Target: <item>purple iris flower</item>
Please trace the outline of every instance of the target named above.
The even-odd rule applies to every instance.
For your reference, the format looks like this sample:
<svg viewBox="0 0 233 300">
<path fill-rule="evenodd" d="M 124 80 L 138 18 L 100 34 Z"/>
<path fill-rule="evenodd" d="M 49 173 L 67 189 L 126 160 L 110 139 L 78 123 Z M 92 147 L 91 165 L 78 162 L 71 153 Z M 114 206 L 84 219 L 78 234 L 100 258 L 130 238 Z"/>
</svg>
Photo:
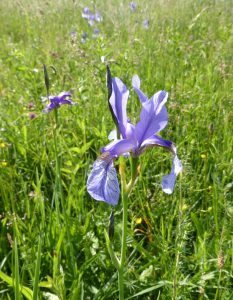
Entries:
<svg viewBox="0 0 233 300">
<path fill-rule="evenodd" d="M 91 14 L 89 14 L 88 23 L 91 27 L 92 25 L 93 27 L 95 19 L 95 15 Z"/>
<path fill-rule="evenodd" d="M 143 25 L 145 29 L 149 29 L 149 21 L 150 20 L 146 19 L 143 21 Z"/>
<path fill-rule="evenodd" d="M 106 202 L 112 205 L 117 205 L 119 198 L 119 188 L 117 176 L 113 164 L 114 159 L 129 152 L 131 153 L 133 157 L 137 157 L 149 147 L 154 146 L 158 146 L 166 148 L 172 152 L 173 156 L 172 169 L 169 175 L 164 176 L 162 180 L 162 188 L 165 193 L 170 194 L 172 193 L 175 185 L 176 177 L 182 169 L 182 164 L 178 158 L 175 145 L 170 141 L 164 139 L 157 134 L 167 125 L 168 119 L 167 111 L 165 106 L 168 96 L 167 92 L 163 91 L 159 91 L 149 99 L 140 89 L 140 80 L 136 74 L 132 80 L 133 87 L 138 95 L 142 105 L 139 122 L 134 126 L 127 117 L 126 108 L 129 92 L 123 82 L 118 78 L 111 79 L 111 95 L 109 99 L 110 108 L 121 136 L 121 139 L 116 139 L 100 150 L 106 156 L 98 158 L 94 164 L 90 175 L 87 182 L 87 190 L 92 197 L 97 200 Z"/>
<path fill-rule="evenodd" d="M 83 9 L 82 16 L 84 19 L 89 19 L 90 11 L 88 7 L 86 7 Z"/>
<path fill-rule="evenodd" d="M 99 14 L 101 13 L 97 11 L 95 15 L 95 20 L 98 22 L 102 22 L 103 18 L 101 14 Z"/>
<path fill-rule="evenodd" d="M 51 96 L 51 95 L 47 97 L 43 97 L 42 101 L 44 101 L 48 99 L 50 100 L 50 102 L 43 111 L 45 113 L 47 113 L 51 111 L 56 108 L 58 108 L 62 105 L 65 104 L 74 105 L 77 103 L 73 102 L 72 103 L 71 94 L 72 96 L 71 92 L 61 92 L 59 95 L 55 96 Z"/>
<path fill-rule="evenodd" d="M 136 10 L 137 6 L 138 5 L 134 2 L 130 2 L 130 7 L 133 12 Z"/>
<path fill-rule="evenodd" d="M 86 43 L 87 38 L 88 36 L 86 32 L 83 32 L 81 41 L 82 43 Z"/>
<path fill-rule="evenodd" d="M 99 35 L 100 31 L 98 28 L 94 28 L 92 37 L 94 38 L 92 39 L 96 39 Z"/>
</svg>

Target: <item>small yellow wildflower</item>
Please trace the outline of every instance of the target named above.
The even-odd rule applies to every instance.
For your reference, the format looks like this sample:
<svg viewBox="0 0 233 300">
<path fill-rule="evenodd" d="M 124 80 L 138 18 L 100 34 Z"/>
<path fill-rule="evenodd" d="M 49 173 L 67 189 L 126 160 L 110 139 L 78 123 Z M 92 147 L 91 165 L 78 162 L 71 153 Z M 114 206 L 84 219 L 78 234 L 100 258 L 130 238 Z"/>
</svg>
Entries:
<svg viewBox="0 0 233 300">
<path fill-rule="evenodd" d="M 0 163 L 0 167 L 6 167 L 8 165 L 6 161 L 1 161 Z"/>
<path fill-rule="evenodd" d="M 0 144 L 0 148 L 4 148 L 8 146 L 6 143 L 2 142 Z"/>
<path fill-rule="evenodd" d="M 141 224 L 142 222 L 142 218 L 140 216 L 139 218 L 135 218 L 135 223 L 137 224 Z"/>
</svg>

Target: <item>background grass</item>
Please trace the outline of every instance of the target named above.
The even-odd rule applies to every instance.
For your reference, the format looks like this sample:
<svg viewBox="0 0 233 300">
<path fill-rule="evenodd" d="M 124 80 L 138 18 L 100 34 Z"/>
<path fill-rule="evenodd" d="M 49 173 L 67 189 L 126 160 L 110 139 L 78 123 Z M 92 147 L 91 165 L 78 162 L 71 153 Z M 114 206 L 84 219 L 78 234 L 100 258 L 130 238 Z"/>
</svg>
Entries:
<svg viewBox="0 0 233 300">
<path fill-rule="evenodd" d="M 169 125 L 161 134 L 165 139 L 170 139 L 176 143 L 184 168 L 172 196 L 163 194 L 160 185 L 162 176 L 170 171 L 171 161 L 170 155 L 161 149 L 152 149 L 140 156 L 141 168 L 140 177 L 130 199 L 128 244 L 126 282 L 126 297 L 135 299 L 233 299 L 233 267 L 233 203 L 233 116 L 232 112 L 233 82 L 233 38 L 232 32 L 233 8 L 229 0 L 186 1 L 182 0 L 139 1 L 135 13 L 130 10 L 129 1 L 35 1 L 23 0 L 0 2 L 0 187 L 0 299 L 45 299 L 53 295 L 54 299 L 118 299 L 117 275 L 108 254 L 104 237 L 111 209 L 107 204 L 96 202 L 87 194 L 85 184 L 93 162 L 99 154 L 99 149 L 108 143 L 107 135 L 114 126 L 108 108 L 104 58 L 109 64 L 113 75 L 121 78 L 130 90 L 128 113 L 133 123 L 139 119 L 140 104 L 131 86 L 131 79 L 134 74 L 140 75 L 143 91 L 150 96 L 160 89 L 169 91 L 168 111 L 169 115 Z M 61 163 L 61 180 L 65 203 L 59 204 L 61 190 L 56 187 L 56 159 L 53 135 L 55 123 L 54 114 L 42 114 L 44 106 L 40 97 L 46 95 L 43 76 L 43 64 L 47 64 L 51 85 L 51 94 L 57 94 L 64 90 L 74 90 L 73 100 L 78 104 L 72 107 L 64 106 L 59 110 L 58 147 L 58 156 Z M 85 6 L 101 12 L 104 21 L 96 25 L 101 31 L 97 39 L 92 38 L 93 29 L 80 15 Z M 119 249 L 118 238 L 121 233 L 121 203 L 115 211 L 115 248 Z M 83 30 L 89 35 L 85 44 L 81 42 Z M 149 19 L 149 30 L 145 29 L 142 24 L 144 19 Z M 74 41 L 69 34 L 76 30 L 77 36 Z"/>
</svg>

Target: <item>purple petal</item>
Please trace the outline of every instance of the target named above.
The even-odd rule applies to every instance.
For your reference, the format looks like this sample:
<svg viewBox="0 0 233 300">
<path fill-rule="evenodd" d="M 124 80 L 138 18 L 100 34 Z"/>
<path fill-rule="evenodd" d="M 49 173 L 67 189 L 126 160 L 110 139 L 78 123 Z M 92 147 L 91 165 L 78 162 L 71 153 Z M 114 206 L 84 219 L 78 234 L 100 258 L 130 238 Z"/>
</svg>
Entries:
<svg viewBox="0 0 233 300">
<path fill-rule="evenodd" d="M 167 100 L 168 95 L 165 91 L 161 91 L 157 93 L 150 99 L 150 100 L 143 103 L 142 108 L 140 115 L 140 120 L 137 124 L 135 130 L 136 136 L 139 143 L 140 146 L 143 142 L 154 134 L 159 132 L 160 131 L 167 125 L 168 117 L 166 108 L 164 105 Z"/>
<path fill-rule="evenodd" d="M 95 19 L 97 22 L 101 22 L 103 19 L 102 14 L 101 16 L 100 12 L 97 11 L 95 15 Z"/>
<path fill-rule="evenodd" d="M 123 83 L 119 78 L 113 78 L 112 81 L 112 93 L 109 102 L 112 108 L 114 114 L 117 121 L 119 130 L 123 138 L 126 138 L 127 118 L 126 107 L 129 94 L 129 92 L 126 87 Z"/>
<path fill-rule="evenodd" d="M 176 179 L 176 178 L 181 171 L 182 169 L 182 164 L 177 155 L 177 150 L 175 145 L 173 143 L 170 148 L 170 150 L 173 154 L 172 168 L 170 174 L 164 176 L 162 180 L 162 188 L 165 193 L 170 194 L 172 193 L 175 185 Z"/>
<path fill-rule="evenodd" d="M 84 43 L 86 42 L 88 36 L 86 32 L 83 32 L 81 42 Z"/>
<path fill-rule="evenodd" d="M 72 95 L 72 93 L 71 92 L 67 92 L 63 91 L 64 92 L 59 93 L 57 97 L 60 98 L 64 98 L 73 96 Z"/>
<path fill-rule="evenodd" d="M 170 149 L 172 145 L 173 145 L 171 141 L 163 139 L 163 138 L 157 135 L 152 135 L 152 136 L 142 142 L 141 147 L 146 147 L 152 145 L 159 146 L 163 147 L 168 148 Z"/>
<path fill-rule="evenodd" d="M 130 5 L 131 10 L 134 12 L 136 10 L 137 6 L 138 5 L 134 2 L 131 2 Z"/>
<path fill-rule="evenodd" d="M 70 101 L 72 100 L 65 99 L 64 100 L 60 100 L 60 104 L 66 104 L 70 105 L 74 105 L 77 103 Z"/>
<path fill-rule="evenodd" d="M 84 7 L 83 9 L 83 13 L 89 14 L 90 11 L 88 7 Z"/>
<path fill-rule="evenodd" d="M 55 103 L 51 102 L 51 103 L 47 105 L 43 111 L 43 113 L 48 113 L 54 109 L 60 107 L 60 104 L 59 103 Z"/>
<path fill-rule="evenodd" d="M 88 19 L 88 23 L 91 27 L 92 26 L 94 25 L 95 17 L 93 14 L 90 14 Z"/>
<path fill-rule="evenodd" d="M 134 75 L 132 79 L 132 85 L 134 89 L 138 95 L 141 102 L 142 103 L 143 103 L 148 100 L 148 98 L 140 89 L 140 79 L 138 75 Z"/>
<path fill-rule="evenodd" d="M 148 29 L 149 27 L 149 21 L 150 20 L 146 19 L 143 21 L 143 25 L 145 29 Z"/>
<path fill-rule="evenodd" d="M 83 9 L 82 16 L 84 19 L 89 19 L 90 11 L 88 7 L 86 7 Z"/>
<path fill-rule="evenodd" d="M 93 168 L 88 178 L 87 183 L 87 191 L 95 200 L 99 201 L 103 201 L 111 205 L 117 205 L 119 198 L 120 192 L 118 180 L 116 171 L 113 164 L 113 158 L 109 155 L 99 157 L 93 164 Z"/>
<path fill-rule="evenodd" d="M 94 28 L 92 37 L 94 38 L 92 39 L 95 39 L 99 36 L 100 32 L 101 31 L 97 28 Z"/>
<path fill-rule="evenodd" d="M 171 170 L 170 174 L 164 176 L 162 180 L 162 188 L 164 192 L 168 194 L 172 194 L 172 192 L 173 192 L 176 180 L 176 178 L 182 169 L 182 164 L 180 160 L 179 160 L 177 155 L 176 154 L 173 158 L 172 166 L 172 170 Z"/>
<path fill-rule="evenodd" d="M 106 146 L 101 149 L 102 154 L 103 153 L 108 152 L 114 157 L 117 157 L 126 153 L 132 150 L 136 146 L 133 140 L 127 139 L 123 139 L 121 140 L 117 140 L 112 142 Z"/>
<path fill-rule="evenodd" d="M 128 121 L 127 123 L 126 130 L 126 135 L 127 139 L 133 140 L 134 143 L 136 146 L 137 142 L 135 131 L 135 125 L 134 125 Z"/>
<path fill-rule="evenodd" d="M 109 141 L 113 140 L 117 140 L 117 131 L 118 130 L 114 129 L 109 133 L 108 138 L 108 140 L 111 140 Z"/>
</svg>

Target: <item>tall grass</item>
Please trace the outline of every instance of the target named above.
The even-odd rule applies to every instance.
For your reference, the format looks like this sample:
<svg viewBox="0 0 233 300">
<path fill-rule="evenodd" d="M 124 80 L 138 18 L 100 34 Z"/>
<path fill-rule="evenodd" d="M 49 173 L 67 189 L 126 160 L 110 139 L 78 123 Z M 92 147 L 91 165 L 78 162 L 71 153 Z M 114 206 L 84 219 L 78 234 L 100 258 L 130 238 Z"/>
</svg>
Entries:
<svg viewBox="0 0 233 300">
<path fill-rule="evenodd" d="M 233 271 L 233 204 L 233 118 L 232 109 L 233 87 L 233 49 L 232 26 L 233 8 L 229 0 L 183 1 L 139 1 L 136 12 L 130 11 L 129 2 L 121 1 L 35 1 L 19 0 L 0 3 L 0 170 L 0 299 L 45 299 L 52 295 L 62 299 L 118 299 L 117 275 L 108 253 L 104 232 L 107 228 L 111 209 L 107 204 L 96 202 L 87 195 L 85 184 L 93 162 L 99 154 L 99 149 L 108 143 L 107 137 L 113 126 L 107 103 L 107 90 L 105 80 L 105 65 L 101 59 L 109 63 L 113 76 L 120 77 L 130 88 L 132 76 L 136 73 L 140 76 L 143 90 L 150 96 L 161 88 L 169 92 L 168 110 L 169 114 L 169 125 L 160 134 L 165 138 L 170 139 L 176 143 L 184 168 L 172 196 L 163 194 L 160 185 L 162 176 L 170 171 L 170 155 L 160 149 L 152 149 L 140 157 L 140 177 L 129 199 L 127 248 L 126 261 L 127 265 L 125 295 L 129 299 L 232 299 Z M 53 113 L 42 114 L 43 106 L 40 97 L 46 95 L 43 77 L 43 63 L 47 66 L 51 84 L 51 94 L 56 94 L 64 90 L 74 90 L 73 101 L 77 102 L 76 106 L 63 106 L 59 111 L 59 126 Z M 80 15 L 84 6 L 102 13 L 104 21 L 97 25 L 100 30 L 100 37 L 92 39 L 92 29 Z M 130 117 L 133 122 L 139 119 L 140 102 L 131 88 L 128 108 Z M 115 213 L 115 249 L 120 251 L 121 219 L 122 207 L 119 203 Z M 82 31 L 89 33 L 87 43 L 81 43 Z M 148 31 L 141 24 L 147 18 L 150 22 Z M 73 42 L 70 33 L 77 30 L 77 39 Z M 54 142 L 54 130 L 56 130 L 57 148 Z M 126 168 L 130 163 L 125 159 Z"/>
</svg>

